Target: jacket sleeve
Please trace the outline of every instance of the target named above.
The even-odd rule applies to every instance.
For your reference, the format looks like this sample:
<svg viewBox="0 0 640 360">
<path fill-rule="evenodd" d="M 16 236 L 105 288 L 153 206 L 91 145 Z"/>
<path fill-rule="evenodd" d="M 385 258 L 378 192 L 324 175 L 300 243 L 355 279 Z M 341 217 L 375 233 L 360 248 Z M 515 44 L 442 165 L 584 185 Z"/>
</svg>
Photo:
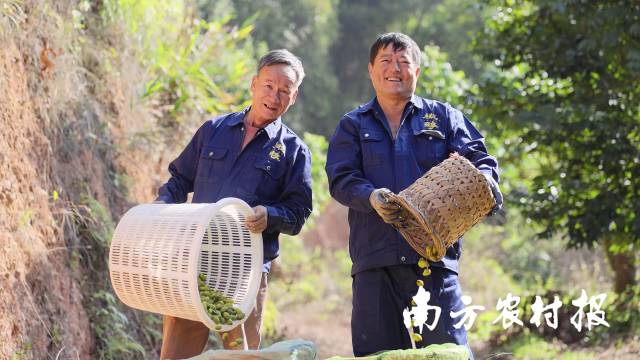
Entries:
<svg viewBox="0 0 640 360">
<path fill-rule="evenodd" d="M 470 160 L 477 169 L 486 177 L 489 182 L 496 204 L 490 213 L 491 216 L 496 213 L 502 207 L 503 201 L 503 197 L 499 188 L 499 170 L 498 163 L 496 158 L 488 154 L 483 137 L 479 132 L 462 112 L 447 105 L 447 113 L 450 124 L 450 151 L 456 152 Z"/>
<path fill-rule="evenodd" d="M 302 227 L 306 220 L 310 216 L 312 209 L 312 198 L 311 155 L 309 151 L 305 146 L 300 146 L 296 152 L 293 164 L 286 172 L 286 180 L 284 188 L 278 202 L 266 207 L 268 214 L 267 232 L 278 232 L 290 235 L 296 235 L 300 232 Z"/>
<path fill-rule="evenodd" d="M 369 199 L 371 192 L 375 189 L 372 183 L 364 177 L 362 165 L 362 151 L 359 138 L 359 129 L 354 123 L 353 119 L 346 117 L 342 119 L 330 141 L 327 156 L 327 161 L 325 169 L 328 177 L 330 193 L 340 203 L 352 209 L 363 212 L 370 212 L 372 209 Z"/>
<path fill-rule="evenodd" d="M 189 193 L 193 191 L 198 164 L 200 154 L 207 131 L 212 121 L 208 121 L 199 128 L 189 143 L 179 156 L 169 164 L 168 170 L 171 176 L 167 182 L 159 188 L 156 201 L 162 201 L 166 203 L 182 203 L 186 201 Z"/>
</svg>

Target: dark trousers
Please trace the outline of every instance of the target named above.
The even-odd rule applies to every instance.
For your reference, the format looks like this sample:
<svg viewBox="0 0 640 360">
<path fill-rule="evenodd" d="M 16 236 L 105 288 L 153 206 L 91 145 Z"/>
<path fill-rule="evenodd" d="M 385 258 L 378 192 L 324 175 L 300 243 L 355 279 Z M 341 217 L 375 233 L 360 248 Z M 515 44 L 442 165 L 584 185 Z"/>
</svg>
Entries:
<svg viewBox="0 0 640 360">
<path fill-rule="evenodd" d="M 399 265 L 362 271 L 353 276 L 352 288 L 353 292 L 353 307 L 351 325 L 354 356 L 363 356 L 386 350 L 411 349 L 411 341 L 403 320 L 403 310 L 410 306 L 412 297 L 417 293 L 416 279 L 424 280 L 424 287 L 431 295 L 428 305 L 441 307 L 441 311 L 437 325 L 431 332 L 425 325 L 422 329 L 422 341 L 415 344 L 419 348 L 434 344 L 452 343 L 468 346 L 466 332 L 463 326 L 459 329 L 452 327 L 460 318 L 452 319 L 449 312 L 461 310 L 464 306 L 460 298 L 462 294 L 457 274 L 446 269 L 431 267 L 432 273 L 426 277 L 422 277 L 422 269 L 415 265 Z M 426 324 L 432 324 L 435 316 L 432 311 Z M 414 328 L 414 332 L 419 332 L 419 328 Z"/>
</svg>

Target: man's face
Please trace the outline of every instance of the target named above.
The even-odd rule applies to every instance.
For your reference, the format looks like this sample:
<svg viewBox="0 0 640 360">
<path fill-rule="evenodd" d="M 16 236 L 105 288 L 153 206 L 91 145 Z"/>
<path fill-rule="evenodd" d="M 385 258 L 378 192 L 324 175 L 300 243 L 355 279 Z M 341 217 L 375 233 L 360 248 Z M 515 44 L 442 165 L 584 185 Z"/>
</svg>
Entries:
<svg viewBox="0 0 640 360">
<path fill-rule="evenodd" d="M 420 73 L 420 68 L 410 56 L 407 51 L 407 49 L 394 51 L 392 43 L 378 51 L 373 63 L 368 65 L 369 74 L 377 96 L 389 98 L 406 98 L 411 96 L 415 92 L 417 80 Z"/>
<path fill-rule="evenodd" d="M 252 97 L 252 109 L 257 116 L 256 120 L 260 123 L 254 125 L 265 125 L 272 122 L 285 113 L 290 106 L 294 104 L 298 91 L 296 84 L 296 75 L 292 68 L 285 64 L 276 64 L 263 67 L 256 76 L 253 77 L 251 85 Z"/>
</svg>

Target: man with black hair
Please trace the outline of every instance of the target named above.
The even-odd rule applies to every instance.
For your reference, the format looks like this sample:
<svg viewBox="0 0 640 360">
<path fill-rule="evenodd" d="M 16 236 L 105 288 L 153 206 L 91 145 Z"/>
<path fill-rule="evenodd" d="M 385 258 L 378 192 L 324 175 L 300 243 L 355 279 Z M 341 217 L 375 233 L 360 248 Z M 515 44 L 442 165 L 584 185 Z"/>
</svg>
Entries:
<svg viewBox="0 0 640 360">
<path fill-rule="evenodd" d="M 463 114 L 447 104 L 414 95 L 420 70 L 421 50 L 409 36 L 399 33 L 388 33 L 379 36 L 371 47 L 368 69 L 375 95 L 371 101 L 346 114 L 341 120 L 329 144 L 326 168 L 331 193 L 334 198 L 349 208 L 349 251 L 353 263 L 352 270 L 353 305 L 351 326 L 354 355 L 362 356 L 385 350 L 412 348 L 412 344 L 403 320 L 403 309 L 410 307 L 411 300 L 418 290 L 417 280 L 422 280 L 431 297 L 429 305 L 441 307 L 441 315 L 433 331 L 423 328 L 422 339 L 415 345 L 422 347 L 432 344 L 453 343 L 468 346 L 465 328 L 456 329 L 453 325 L 458 321 L 450 317 L 450 312 L 462 310 L 461 289 L 458 279 L 458 266 L 462 245 L 461 240 L 449 248 L 441 261 L 428 263 L 432 273 L 425 277 L 422 269 L 417 266 L 420 257 L 391 224 L 401 220 L 398 204 L 386 201 L 385 194 L 392 191 L 397 194 L 429 170 L 456 152 L 470 160 L 490 181 L 497 203 L 493 213 L 501 207 L 502 199 L 497 184 L 499 179 L 497 160 L 487 153 L 482 136 Z"/>
</svg>

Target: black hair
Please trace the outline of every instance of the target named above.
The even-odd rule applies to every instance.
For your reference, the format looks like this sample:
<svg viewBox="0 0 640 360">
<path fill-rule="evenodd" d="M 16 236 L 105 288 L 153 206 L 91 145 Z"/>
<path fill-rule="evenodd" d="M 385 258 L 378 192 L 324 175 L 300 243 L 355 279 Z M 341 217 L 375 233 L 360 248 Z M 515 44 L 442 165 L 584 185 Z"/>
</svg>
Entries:
<svg viewBox="0 0 640 360">
<path fill-rule="evenodd" d="M 370 64 L 373 64 L 378 52 L 391 44 L 394 51 L 406 50 L 411 59 L 419 66 L 421 62 L 421 51 L 415 41 L 405 34 L 397 32 L 392 32 L 379 35 L 371 47 L 370 52 Z"/>
</svg>

